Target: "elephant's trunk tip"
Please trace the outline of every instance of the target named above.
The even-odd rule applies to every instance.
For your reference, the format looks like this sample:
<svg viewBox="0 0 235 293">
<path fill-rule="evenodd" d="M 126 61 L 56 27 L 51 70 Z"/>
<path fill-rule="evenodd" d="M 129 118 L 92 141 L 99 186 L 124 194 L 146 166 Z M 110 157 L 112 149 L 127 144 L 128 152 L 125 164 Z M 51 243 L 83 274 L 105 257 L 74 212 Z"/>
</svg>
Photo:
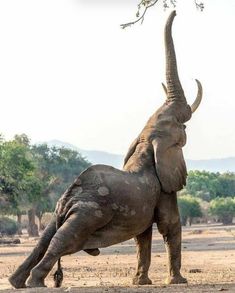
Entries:
<svg viewBox="0 0 235 293">
<path fill-rule="evenodd" d="M 171 26 L 172 23 L 174 18 L 177 14 L 176 15 L 176 10 L 173 10 L 170 14 L 167 21 L 166 26 Z"/>
<path fill-rule="evenodd" d="M 63 280 L 63 273 L 61 265 L 61 260 L 59 257 L 58 263 L 58 267 L 55 273 L 54 274 L 54 287 L 57 288 L 61 287 Z"/>
<path fill-rule="evenodd" d="M 176 10 L 173 10 L 171 13 L 171 17 L 175 17 L 177 15 Z"/>
</svg>

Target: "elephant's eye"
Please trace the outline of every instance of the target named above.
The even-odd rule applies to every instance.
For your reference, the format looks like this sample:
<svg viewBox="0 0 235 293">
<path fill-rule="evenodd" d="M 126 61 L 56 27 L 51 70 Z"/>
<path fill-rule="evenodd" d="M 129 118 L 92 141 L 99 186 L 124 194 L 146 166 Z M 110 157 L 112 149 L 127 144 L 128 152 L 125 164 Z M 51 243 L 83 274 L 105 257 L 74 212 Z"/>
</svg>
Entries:
<svg viewBox="0 0 235 293">
<path fill-rule="evenodd" d="M 186 125 L 183 125 L 183 128 L 186 129 Z"/>
</svg>

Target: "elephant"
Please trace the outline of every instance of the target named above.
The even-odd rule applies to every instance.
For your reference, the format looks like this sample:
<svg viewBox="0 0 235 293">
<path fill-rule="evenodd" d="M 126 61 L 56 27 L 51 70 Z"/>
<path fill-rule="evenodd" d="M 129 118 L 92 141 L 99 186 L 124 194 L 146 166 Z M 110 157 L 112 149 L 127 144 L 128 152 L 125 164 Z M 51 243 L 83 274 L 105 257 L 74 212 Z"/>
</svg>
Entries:
<svg viewBox="0 0 235 293">
<path fill-rule="evenodd" d="M 178 74 L 174 45 L 171 30 L 176 11 L 172 11 L 167 20 L 165 27 L 166 73 L 166 86 L 164 85 L 166 99 L 164 103 L 149 119 L 141 132 L 131 145 L 125 158 L 123 170 L 119 170 L 107 165 L 93 165 L 81 173 L 61 197 L 57 203 L 53 219 L 46 228 L 33 251 L 9 278 L 9 282 L 16 288 L 22 288 L 26 286 L 33 287 L 45 287 L 44 279 L 58 261 L 58 268 L 54 276 L 56 287 L 61 286 L 63 275 L 60 260 L 62 256 L 74 253 L 83 250 L 94 257 L 100 253 L 99 249 L 134 238 L 137 246 L 137 270 L 133 280 L 133 284 L 140 285 L 151 284 L 148 274 L 151 258 L 152 224 L 156 223 L 159 231 L 163 236 L 168 256 L 168 271 L 167 284 L 187 283 L 187 280 L 180 274 L 181 264 L 181 226 L 177 203 L 177 191 L 181 190 L 186 183 L 187 172 L 182 149 L 186 142 L 185 123 L 190 120 L 192 114 L 198 107 L 202 98 L 202 87 L 200 82 L 196 80 L 198 89 L 197 96 L 192 106 L 188 105 Z"/>
</svg>

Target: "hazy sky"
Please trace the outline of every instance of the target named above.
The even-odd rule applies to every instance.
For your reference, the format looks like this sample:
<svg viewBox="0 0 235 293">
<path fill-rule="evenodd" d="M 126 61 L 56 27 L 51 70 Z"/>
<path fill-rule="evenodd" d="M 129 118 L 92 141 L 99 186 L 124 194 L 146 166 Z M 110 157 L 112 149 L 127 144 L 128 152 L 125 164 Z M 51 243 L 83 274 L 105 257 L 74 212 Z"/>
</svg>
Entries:
<svg viewBox="0 0 235 293">
<path fill-rule="evenodd" d="M 120 29 L 119 24 L 134 19 L 138 0 L 0 0 L 0 96 L 1 102 L 0 131 L 8 140 L 15 134 L 25 133 L 30 136 L 33 142 L 57 139 L 75 144 L 80 148 L 102 150 L 117 153 L 125 153 L 132 141 L 141 130 L 148 118 L 164 101 L 164 95 L 160 83 L 165 80 L 164 65 L 163 28 L 170 10 L 164 11 L 160 3 L 148 13 L 143 25 L 136 25 L 124 30 Z M 204 93 L 203 102 L 198 110 L 187 124 L 188 142 L 184 150 L 186 158 L 196 159 L 235 156 L 235 93 L 234 89 L 235 77 L 235 0 L 205 0 L 205 10 L 201 13 L 195 8 L 193 0 L 178 0 L 177 15 L 174 22 L 173 31 L 177 55 L 179 74 L 189 103 L 193 102 L 197 89 L 194 79 L 198 78 L 203 83 Z"/>
</svg>

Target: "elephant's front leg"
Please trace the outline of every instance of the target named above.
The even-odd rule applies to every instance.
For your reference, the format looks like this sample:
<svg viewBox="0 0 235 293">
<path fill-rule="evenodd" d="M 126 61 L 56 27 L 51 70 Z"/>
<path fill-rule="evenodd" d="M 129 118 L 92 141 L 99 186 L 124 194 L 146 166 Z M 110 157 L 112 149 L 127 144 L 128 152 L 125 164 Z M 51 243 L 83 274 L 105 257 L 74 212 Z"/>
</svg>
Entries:
<svg viewBox="0 0 235 293">
<path fill-rule="evenodd" d="M 138 262 L 136 275 L 135 276 L 133 280 L 133 284 L 136 285 L 143 285 L 152 284 L 152 282 L 148 277 L 148 271 L 150 266 L 151 258 L 151 252 L 152 232 L 152 226 L 151 226 L 141 234 L 135 237 L 135 241 L 137 246 L 137 258 Z"/>
<path fill-rule="evenodd" d="M 180 270 L 181 268 L 181 225 L 179 213 L 177 203 L 177 197 L 176 193 L 167 194 L 165 193 L 161 193 L 161 197 L 156 210 L 155 217 L 159 231 L 163 236 L 168 258 L 168 276 L 166 282 L 168 284 L 172 284 L 187 283 L 187 279 L 181 276 Z"/>
</svg>

